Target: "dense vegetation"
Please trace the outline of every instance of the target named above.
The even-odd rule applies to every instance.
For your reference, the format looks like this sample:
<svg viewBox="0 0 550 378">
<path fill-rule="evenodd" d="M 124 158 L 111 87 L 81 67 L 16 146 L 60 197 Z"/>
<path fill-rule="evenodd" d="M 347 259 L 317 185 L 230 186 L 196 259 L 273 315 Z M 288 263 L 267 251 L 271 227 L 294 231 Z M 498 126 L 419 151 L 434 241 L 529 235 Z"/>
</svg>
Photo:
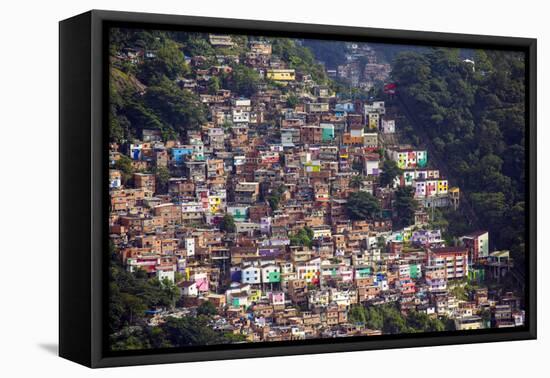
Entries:
<svg viewBox="0 0 550 378">
<path fill-rule="evenodd" d="M 368 44 L 377 52 L 377 54 L 379 61 L 386 62 L 392 64 L 397 57 L 402 53 L 409 52 L 416 52 L 420 53 L 425 52 L 429 49 L 426 47 L 415 45 L 406 45 L 371 43 Z"/>
<path fill-rule="evenodd" d="M 175 285 L 166 280 L 162 282 L 156 279 L 149 278 L 145 272 L 140 270 L 134 273 L 127 272 L 122 266 L 117 256 L 113 253 L 111 257 L 110 277 L 109 320 L 112 350 L 128 350 L 204 344 L 205 345 L 229 343 L 242 340 L 243 336 L 213 330 L 208 324 L 213 316 L 217 314 L 216 308 L 209 302 L 202 303 L 197 309 L 197 317 L 168 318 L 166 322 L 156 327 L 147 326 L 147 320 L 146 311 L 158 308 L 165 309 L 173 308 L 179 298 L 179 290 Z"/>
<path fill-rule="evenodd" d="M 346 207 L 347 213 L 351 220 L 361 220 L 374 219 L 379 217 L 381 212 L 380 204 L 378 199 L 371 194 L 367 192 L 363 191 L 359 191 L 350 194 L 347 200 Z"/>
<path fill-rule="evenodd" d="M 430 153 L 445 163 L 447 174 L 462 190 L 463 199 L 472 206 L 476 219 L 471 219 L 472 223 L 478 227 L 488 228 L 491 234 L 491 249 L 510 249 L 517 261 L 521 264 L 523 257 L 525 226 L 524 212 L 525 200 L 525 66 L 523 54 L 499 51 L 474 51 L 475 66 L 461 58 L 459 49 L 432 49 L 426 53 L 406 52 L 396 57 L 392 75 L 398 86 L 398 97 L 408 109 L 414 109 L 414 117 L 411 126 L 413 131 L 434 142 Z"/>
<path fill-rule="evenodd" d="M 295 69 L 299 72 L 310 75 L 315 82 L 319 84 L 327 84 L 327 77 L 323 66 L 317 62 L 316 57 L 310 49 L 299 44 L 296 40 L 285 38 L 275 38 L 271 40 L 272 44 L 273 54 L 284 61 L 289 63 L 289 67 Z"/>
<path fill-rule="evenodd" d="M 140 270 L 135 273 L 130 273 L 123 269 L 121 265 L 115 260 L 113 260 L 110 271 L 110 290 L 109 323 L 112 332 L 118 331 L 124 327 L 140 323 L 145 313 L 145 311 L 156 307 L 171 308 L 174 306 L 179 295 L 178 289 L 174 285 L 167 281 L 161 282 L 156 279 L 152 279 L 148 278 L 146 273 Z"/>
<path fill-rule="evenodd" d="M 111 32 L 110 107 L 110 116 L 111 140 L 118 142 L 131 140 L 145 128 L 160 130 L 165 139 L 173 138 L 191 128 L 196 128 L 206 120 L 206 109 L 199 101 L 198 96 L 179 87 L 176 83 L 176 79 L 185 77 L 190 72 L 181 44 L 169 38 L 168 33 L 162 32 L 129 31 L 115 29 Z M 129 48 L 142 48 L 155 55 L 147 57 L 139 65 L 117 58 L 117 53 Z"/>
<path fill-rule="evenodd" d="M 234 233 L 236 230 L 236 226 L 235 221 L 233 216 L 229 214 L 225 214 L 219 226 L 222 231 L 229 233 Z"/>
<path fill-rule="evenodd" d="M 279 186 L 272 190 L 266 198 L 272 210 L 277 210 L 281 201 L 283 195 L 287 188 L 283 185 L 279 185 Z"/>
<path fill-rule="evenodd" d="M 328 69 L 336 69 L 338 65 L 339 65 L 346 61 L 346 46 L 345 42 L 339 41 L 315 40 L 311 39 L 307 39 L 303 41 L 304 46 L 306 46 L 312 50 L 316 57 L 319 61 L 323 62 Z"/>
<path fill-rule="evenodd" d="M 390 185 L 393 185 L 395 178 L 403 173 L 403 170 L 400 169 L 395 161 L 387 159 L 385 159 L 382 164 L 382 171 L 379 179 L 379 183 L 382 187 L 386 187 Z"/>
<path fill-rule="evenodd" d="M 311 247 L 313 241 L 314 235 L 313 231 L 310 227 L 306 226 L 305 227 L 299 230 L 296 234 L 292 235 L 289 237 L 291 246 L 302 246 Z"/>
<path fill-rule="evenodd" d="M 125 29 L 113 29 L 110 35 L 111 62 L 110 73 L 110 134 L 112 142 L 126 142 L 138 137 L 143 129 L 161 130 L 164 140 L 185 136 L 186 130 L 195 129 L 208 120 L 207 109 L 196 94 L 183 88 L 179 83 L 186 79 L 200 79 L 193 73 L 186 57 L 204 57 L 203 63 L 197 63 L 199 68 L 207 69 L 220 64 L 215 55 L 237 56 L 239 62 L 243 62 L 245 54 L 248 50 L 248 38 L 244 36 L 231 36 L 235 46 L 221 48 L 210 45 L 207 34 L 160 31 L 145 31 Z M 243 64 L 234 61 L 229 64 L 233 72 L 210 76 L 199 80 L 207 80 L 205 93 L 215 94 L 219 89 L 228 89 L 241 96 L 251 96 L 263 85 L 276 87 L 280 84 L 263 79 L 257 71 Z M 318 83 L 328 83 L 323 66 L 318 63 L 310 49 L 291 39 L 277 38 L 271 40 L 274 59 L 278 58 L 286 62 L 299 73 L 310 75 Z M 139 61 L 133 62 L 120 58 L 119 54 L 128 49 L 141 49 L 147 54 Z M 290 104 L 294 100 L 289 98 Z"/>
<path fill-rule="evenodd" d="M 438 318 L 428 316 L 427 314 L 415 311 L 409 311 L 406 316 L 401 312 L 396 304 L 386 304 L 377 306 L 368 305 L 366 306 L 360 305 L 356 305 L 351 308 L 348 315 L 350 323 L 357 323 L 364 324 L 367 328 L 375 330 L 381 330 L 385 334 L 395 334 L 454 330 L 454 323 L 445 317 Z"/>
<path fill-rule="evenodd" d="M 395 192 L 393 208 L 395 213 L 395 216 L 393 222 L 394 227 L 398 229 L 401 228 L 406 227 L 415 223 L 415 217 L 414 219 L 415 212 L 418 208 L 418 204 L 414 197 L 414 187 L 400 187 Z"/>
</svg>

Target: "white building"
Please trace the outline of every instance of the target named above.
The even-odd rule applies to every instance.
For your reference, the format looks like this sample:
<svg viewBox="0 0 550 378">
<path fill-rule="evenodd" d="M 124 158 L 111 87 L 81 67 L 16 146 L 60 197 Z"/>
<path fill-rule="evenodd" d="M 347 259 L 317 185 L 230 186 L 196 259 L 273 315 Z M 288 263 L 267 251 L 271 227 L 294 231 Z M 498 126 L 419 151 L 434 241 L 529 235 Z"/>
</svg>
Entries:
<svg viewBox="0 0 550 378">
<path fill-rule="evenodd" d="M 194 297 L 198 296 L 198 289 L 196 284 L 197 283 L 193 282 L 186 281 L 179 284 L 178 285 L 179 289 L 180 287 L 180 292 L 182 296 Z"/>
<path fill-rule="evenodd" d="M 244 284 L 260 284 L 261 282 L 261 270 L 259 267 L 253 266 L 249 266 L 244 268 L 241 270 L 241 282 Z"/>
<path fill-rule="evenodd" d="M 185 248 L 187 257 L 190 257 L 195 255 L 195 239 L 193 238 L 186 238 L 185 241 Z"/>
<path fill-rule="evenodd" d="M 382 119 L 381 125 L 381 129 L 382 133 L 387 134 L 391 134 L 395 133 L 395 120 L 390 120 Z"/>
<path fill-rule="evenodd" d="M 168 269 L 164 269 L 158 268 L 156 273 L 158 280 L 162 282 L 166 279 L 170 282 L 174 284 L 175 277 L 175 273 L 173 269 L 173 268 Z"/>
</svg>

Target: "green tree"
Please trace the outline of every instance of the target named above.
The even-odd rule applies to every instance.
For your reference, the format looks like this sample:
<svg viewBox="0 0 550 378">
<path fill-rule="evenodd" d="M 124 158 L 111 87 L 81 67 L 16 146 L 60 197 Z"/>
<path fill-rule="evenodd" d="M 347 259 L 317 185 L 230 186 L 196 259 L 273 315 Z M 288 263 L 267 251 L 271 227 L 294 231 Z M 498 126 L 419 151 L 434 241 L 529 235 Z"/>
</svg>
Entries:
<svg viewBox="0 0 550 378">
<path fill-rule="evenodd" d="M 236 230 L 236 225 L 234 219 L 234 217 L 230 214 L 225 214 L 220 224 L 220 229 L 223 231 L 230 233 L 234 233 Z"/>
<path fill-rule="evenodd" d="M 209 94 L 215 95 L 220 89 L 221 88 L 221 84 L 220 79 L 216 76 L 212 76 L 209 81 L 208 84 L 208 90 Z"/>
<path fill-rule="evenodd" d="M 385 160 L 382 165 L 382 171 L 380 175 L 380 179 L 379 182 L 381 186 L 386 187 L 393 184 L 395 178 L 403 174 L 403 171 L 398 167 L 396 162 L 392 160 Z"/>
<path fill-rule="evenodd" d="M 166 278 L 161 281 L 160 286 L 159 305 L 166 307 L 173 308 L 180 294 L 178 287 L 172 282 Z"/>
<path fill-rule="evenodd" d="M 351 323 L 358 323 L 365 324 L 367 319 L 366 314 L 365 308 L 361 305 L 356 305 L 351 307 L 348 313 L 348 318 Z"/>
<path fill-rule="evenodd" d="M 134 169 L 132 165 L 132 161 L 128 156 L 124 155 L 120 155 L 119 159 L 115 161 L 115 166 L 114 164 L 115 169 L 117 169 L 121 171 L 122 181 L 125 186 L 130 179 L 131 179 L 134 172 Z"/>
<path fill-rule="evenodd" d="M 216 307 L 209 301 L 205 301 L 198 306 L 197 310 L 197 314 L 199 315 L 212 316 L 217 314 L 218 312 Z"/>
<path fill-rule="evenodd" d="M 359 191 L 360 192 L 351 193 L 348 198 L 347 202 L 346 207 L 347 212 L 350 218 L 354 220 L 359 220 L 374 219 L 380 215 L 380 205 L 378 200 L 374 196 L 367 192 Z"/>
<path fill-rule="evenodd" d="M 256 92 L 260 81 L 260 77 L 257 71 L 244 65 L 238 64 L 232 67 L 233 69 L 231 73 L 223 77 L 223 86 L 233 91 L 239 96 L 249 97 Z"/>
<path fill-rule="evenodd" d="M 418 204 L 414 197 L 414 188 L 410 187 L 399 187 L 395 192 L 393 207 L 395 211 L 396 215 L 394 220 L 394 224 L 399 228 L 408 226 L 414 224 L 415 212 L 418 208 Z"/>
<path fill-rule="evenodd" d="M 281 185 L 272 190 L 266 198 L 272 210 L 277 210 L 279 206 L 283 193 L 286 191 L 286 187 L 283 185 Z"/>
<path fill-rule="evenodd" d="M 407 326 L 411 331 L 418 332 L 437 332 L 445 330 L 445 323 L 437 318 L 433 318 L 429 316 L 425 313 L 415 311 L 411 311 L 407 314 L 406 321 Z"/>
<path fill-rule="evenodd" d="M 383 315 L 383 325 L 382 329 L 384 334 L 398 334 L 407 333 L 408 329 L 405 317 L 401 313 L 397 307 L 392 305 L 387 305 L 382 307 Z"/>
<path fill-rule="evenodd" d="M 139 80 L 149 85 L 157 84 L 164 76 L 172 80 L 191 72 L 185 60 L 183 53 L 177 43 L 172 40 L 167 38 L 163 38 L 161 47 L 155 52 L 156 56 L 153 58 L 146 58 L 137 75 Z"/>
<path fill-rule="evenodd" d="M 184 50 L 188 56 L 194 56 L 205 56 L 203 57 L 213 56 L 215 53 L 213 48 L 203 36 L 195 34 L 189 35 L 187 32 L 185 38 L 186 40 L 184 46 Z"/>
<path fill-rule="evenodd" d="M 326 73 L 322 65 L 317 62 L 313 53 L 309 48 L 297 44 L 295 40 L 287 38 L 274 38 L 272 41 L 272 47 L 274 55 L 289 63 L 289 67 L 295 69 L 300 72 L 311 75 L 312 79 L 319 84 L 325 84 L 327 81 Z"/>
<path fill-rule="evenodd" d="M 296 234 L 292 235 L 289 237 L 291 245 L 294 246 L 304 246 L 311 247 L 313 238 L 313 230 L 310 228 L 306 226 L 298 231 Z"/>
<path fill-rule="evenodd" d="M 168 186 L 171 176 L 170 172 L 168 168 L 163 166 L 160 166 L 156 168 L 155 172 L 157 183 L 157 191 L 161 193 L 166 193 L 168 190 Z"/>
<path fill-rule="evenodd" d="M 479 193 L 472 193 L 471 197 L 473 206 L 476 211 L 480 213 L 484 214 L 485 218 L 489 220 L 492 224 L 499 224 L 503 223 L 503 217 L 506 213 L 507 207 L 506 199 L 504 194 L 500 192 L 493 193 L 485 192 Z"/>
<path fill-rule="evenodd" d="M 383 315 L 381 310 L 377 307 L 372 306 L 368 306 L 366 309 L 366 313 L 365 315 L 367 328 L 377 330 L 382 330 L 384 323 Z"/>
<path fill-rule="evenodd" d="M 361 187 L 363 182 L 365 179 L 365 177 L 361 175 L 354 175 L 350 180 L 350 184 L 349 184 L 351 188 L 355 188 L 357 189 Z"/>
<path fill-rule="evenodd" d="M 144 103 L 149 109 L 153 109 L 153 112 L 161 123 L 183 135 L 187 129 L 197 129 L 200 125 L 206 121 L 206 112 L 204 106 L 200 101 L 197 95 L 189 91 L 181 89 L 172 82 L 164 77 L 157 85 L 148 88 L 144 97 Z"/>
<path fill-rule="evenodd" d="M 295 108 L 299 101 L 298 97 L 294 94 L 291 94 L 287 96 L 286 104 L 288 108 Z"/>
<path fill-rule="evenodd" d="M 212 329 L 208 325 L 208 318 L 201 316 L 197 317 L 169 318 L 166 321 L 161 327 L 170 343 L 175 346 L 207 345 L 220 344 L 226 342 L 223 336 Z"/>
<path fill-rule="evenodd" d="M 142 300 L 136 296 L 128 293 L 120 293 L 120 299 L 123 304 L 124 308 L 124 313 L 128 318 L 128 323 L 130 324 L 134 323 L 135 320 L 143 315 L 146 309 L 146 307 Z"/>
<path fill-rule="evenodd" d="M 458 49 L 436 48 L 400 54 L 396 57 L 392 70 L 392 77 L 399 89 L 398 103 L 407 115 L 408 125 L 402 129 L 406 136 L 423 135 L 433 142 L 430 152 L 434 158 L 446 165 L 446 173 L 461 190 L 465 204 L 471 201 L 475 216 L 468 212 L 463 213 L 472 228 L 487 228 L 491 235 L 491 249 L 517 247 L 518 256 L 524 255 L 521 238 L 525 233 L 524 220 L 515 226 L 516 233 L 508 227 L 511 208 L 525 200 L 525 78 L 525 56 L 516 52 L 506 51 L 476 50 L 468 53 Z M 474 65 L 464 61 L 464 54 L 473 54 Z M 454 223 L 449 221 L 449 233 L 459 232 L 458 228 L 452 230 Z"/>
</svg>

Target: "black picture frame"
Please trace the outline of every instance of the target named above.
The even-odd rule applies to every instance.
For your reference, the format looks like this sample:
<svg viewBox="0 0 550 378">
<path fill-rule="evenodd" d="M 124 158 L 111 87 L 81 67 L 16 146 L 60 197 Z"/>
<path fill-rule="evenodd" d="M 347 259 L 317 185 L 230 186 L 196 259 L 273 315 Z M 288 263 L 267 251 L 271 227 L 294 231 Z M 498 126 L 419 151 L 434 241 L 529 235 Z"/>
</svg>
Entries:
<svg viewBox="0 0 550 378">
<path fill-rule="evenodd" d="M 536 306 L 536 56 L 536 39 L 396 30 L 259 21 L 93 10 L 60 22 L 59 85 L 60 202 L 59 249 L 59 356 L 90 367 L 102 367 L 289 355 L 395 348 L 536 339 Z M 107 297 L 106 272 L 108 241 L 107 233 L 108 197 L 107 185 L 108 165 L 106 121 L 108 103 L 107 78 L 106 29 L 113 25 L 121 26 L 128 25 L 157 29 L 206 30 L 212 32 L 271 35 L 306 38 L 462 47 L 485 48 L 524 51 L 526 55 L 526 115 L 527 127 L 526 150 L 528 155 L 526 171 L 528 213 L 526 223 L 528 233 L 526 263 L 527 267 L 525 307 L 528 315 L 525 326 L 512 329 L 499 329 L 377 336 L 369 338 L 325 339 L 286 343 L 241 344 L 187 349 L 152 350 L 114 354 L 106 352 L 104 327 L 105 303 Z"/>
</svg>

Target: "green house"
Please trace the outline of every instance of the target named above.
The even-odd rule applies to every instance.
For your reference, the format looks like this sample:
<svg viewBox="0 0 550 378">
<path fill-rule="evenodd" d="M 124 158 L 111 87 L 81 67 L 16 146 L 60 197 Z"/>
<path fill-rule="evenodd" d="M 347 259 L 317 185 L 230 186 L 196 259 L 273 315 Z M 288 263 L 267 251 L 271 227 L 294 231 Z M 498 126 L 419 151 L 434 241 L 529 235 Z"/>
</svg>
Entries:
<svg viewBox="0 0 550 378">
<path fill-rule="evenodd" d="M 427 151 L 423 150 L 421 150 L 416 152 L 416 158 L 417 166 L 421 168 L 423 168 L 427 166 L 428 160 L 428 156 Z"/>
<path fill-rule="evenodd" d="M 410 273 L 410 278 L 413 279 L 417 279 L 421 277 L 421 269 L 419 264 L 411 264 L 409 265 Z"/>
<path fill-rule="evenodd" d="M 475 268 L 473 267 L 468 269 L 468 278 L 470 281 L 479 282 L 483 282 L 485 279 L 485 269 L 483 268 Z"/>
<path fill-rule="evenodd" d="M 334 125 L 330 124 L 323 124 L 325 125 L 321 125 L 322 133 L 322 141 L 325 142 L 329 142 L 333 140 L 334 138 L 335 133 L 334 132 Z"/>
<path fill-rule="evenodd" d="M 364 268 L 357 269 L 356 272 L 356 277 L 359 278 L 363 278 L 370 277 L 372 272 L 371 268 L 369 267 L 362 267 Z"/>
<path fill-rule="evenodd" d="M 267 282 L 265 283 L 279 283 L 281 280 L 281 276 L 279 271 L 274 271 L 276 272 L 269 272 L 267 275 Z"/>
</svg>

